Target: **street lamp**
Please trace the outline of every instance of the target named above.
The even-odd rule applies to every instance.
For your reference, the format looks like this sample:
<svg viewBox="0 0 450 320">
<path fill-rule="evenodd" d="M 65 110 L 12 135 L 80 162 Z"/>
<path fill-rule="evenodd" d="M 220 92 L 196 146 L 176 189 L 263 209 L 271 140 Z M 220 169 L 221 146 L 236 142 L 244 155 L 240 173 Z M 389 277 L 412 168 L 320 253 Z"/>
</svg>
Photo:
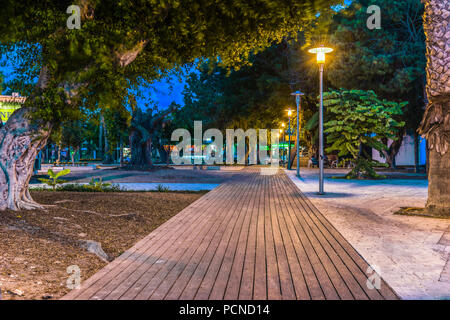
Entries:
<svg viewBox="0 0 450 320">
<path fill-rule="evenodd" d="M 290 146 L 291 140 L 291 122 L 292 110 L 290 109 L 288 109 L 288 117 L 289 121 L 288 134 L 289 139 L 288 144 L 288 158 L 287 169 L 290 170 L 291 166 L 291 162 L 290 164 L 291 158 L 291 150 Z"/>
<path fill-rule="evenodd" d="M 300 157 L 299 148 L 299 126 L 300 120 L 299 115 L 299 111 L 301 103 L 301 96 L 305 94 L 299 91 L 297 91 L 295 92 L 290 94 L 296 97 L 297 113 L 297 130 L 296 137 L 297 151 L 296 149 L 297 155 L 296 153 L 297 159 L 297 177 L 300 177 L 300 164 L 299 155 Z"/>
<path fill-rule="evenodd" d="M 325 54 L 333 51 L 333 49 L 322 46 L 317 47 L 311 49 L 307 52 L 316 54 L 317 62 L 319 66 L 320 76 L 320 96 L 319 119 L 319 194 L 324 194 L 323 184 L 324 182 L 324 173 L 323 162 L 324 158 L 323 145 L 323 73 L 325 61 Z"/>
<path fill-rule="evenodd" d="M 282 152 L 283 164 L 284 166 L 285 158 L 285 150 L 284 146 L 285 142 L 285 132 L 284 127 L 285 129 L 285 123 L 283 123 L 285 122 L 281 123 L 282 129 L 281 129 L 283 133 L 283 143 Z"/>
</svg>

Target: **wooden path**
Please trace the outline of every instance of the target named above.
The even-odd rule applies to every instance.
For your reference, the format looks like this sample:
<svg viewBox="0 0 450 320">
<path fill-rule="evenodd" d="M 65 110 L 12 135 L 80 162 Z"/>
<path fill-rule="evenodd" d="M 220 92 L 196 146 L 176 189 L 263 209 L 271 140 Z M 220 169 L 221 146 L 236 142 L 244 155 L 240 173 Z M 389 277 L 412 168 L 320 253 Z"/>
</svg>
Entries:
<svg viewBox="0 0 450 320">
<path fill-rule="evenodd" d="M 71 291 L 63 299 L 368 299 L 399 299 L 390 287 L 382 280 L 380 290 L 370 289 L 366 285 L 368 264 L 301 192 L 281 170 L 276 175 L 261 175 L 259 167 L 246 170 L 205 195 L 155 230 L 111 263 L 83 283 L 81 289 Z"/>
</svg>

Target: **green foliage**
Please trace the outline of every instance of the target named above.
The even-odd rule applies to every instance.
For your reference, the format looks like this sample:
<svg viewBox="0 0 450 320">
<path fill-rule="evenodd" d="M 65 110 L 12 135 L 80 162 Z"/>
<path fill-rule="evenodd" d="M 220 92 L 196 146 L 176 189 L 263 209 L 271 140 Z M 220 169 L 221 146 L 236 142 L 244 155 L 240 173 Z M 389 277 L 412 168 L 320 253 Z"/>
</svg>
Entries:
<svg viewBox="0 0 450 320">
<path fill-rule="evenodd" d="M 66 184 L 56 188 L 54 191 L 78 192 L 123 192 L 127 191 L 123 189 L 117 184 L 111 184 L 110 186 L 99 188 L 93 188 L 89 185 L 79 184 Z M 48 189 L 34 188 L 33 189 L 34 190 L 41 191 L 45 191 Z"/>
<path fill-rule="evenodd" d="M 344 157 L 349 155 L 355 159 L 357 163 L 356 167 L 352 170 L 351 175 L 356 176 L 364 176 L 375 177 L 374 173 L 371 169 L 371 164 L 367 159 L 362 151 L 363 147 L 370 147 L 380 151 L 387 148 L 381 141 L 388 138 L 395 140 L 397 131 L 404 126 L 404 122 L 395 119 L 402 114 L 402 110 L 407 104 L 407 102 L 398 103 L 379 99 L 373 91 L 355 90 L 346 90 L 340 89 L 324 93 L 324 106 L 331 119 L 324 124 L 327 141 L 330 146 L 327 149 L 328 152 L 337 151 L 339 156 Z"/>
<path fill-rule="evenodd" d="M 159 192 L 170 192 L 170 188 L 165 186 L 161 184 L 158 184 L 156 188 L 156 191 Z"/>
<path fill-rule="evenodd" d="M 93 178 L 92 178 L 88 185 L 85 185 L 83 186 L 89 190 L 97 192 L 102 192 L 107 191 L 111 188 L 112 184 L 110 183 L 106 183 L 102 182 L 102 178 L 101 177 L 97 179 Z"/>
<path fill-rule="evenodd" d="M 14 65 L 16 73 L 20 75 L 11 85 L 23 94 L 34 97 L 27 100 L 26 105 L 35 107 L 35 117 L 58 124 L 63 120 L 76 119 L 80 116 L 75 105 L 94 110 L 108 106 L 113 109 L 121 109 L 128 94 L 128 90 L 163 77 L 176 67 L 179 72 L 186 64 L 193 64 L 200 60 L 218 61 L 221 66 L 238 68 L 246 64 L 250 55 L 261 51 L 291 34 L 296 34 L 315 19 L 318 11 L 325 10 L 340 0 L 293 1 L 260 0 L 256 1 L 207 1 L 177 0 L 159 1 L 147 0 L 137 1 L 125 0 L 51 1 L 7 0 L 2 3 L 0 18 L 0 53 L 7 55 Z M 81 4 L 81 29 L 68 29 L 65 22 L 69 16 L 66 12 L 67 7 L 73 4 Z M 32 87 L 43 65 L 48 68 L 48 86 L 42 93 Z M 136 59 L 126 66 L 121 58 L 125 52 L 136 52 Z"/>
<path fill-rule="evenodd" d="M 70 173 L 70 169 L 64 169 L 56 173 L 51 169 L 50 170 L 49 168 L 47 173 L 49 177 L 49 179 L 41 178 L 39 178 L 40 181 L 52 187 L 53 191 L 55 191 L 57 185 L 62 184 L 67 182 L 68 181 L 61 179 L 57 179 L 60 177 L 66 175 Z"/>
<path fill-rule="evenodd" d="M 404 108 L 402 118 L 405 122 L 405 129 L 417 130 L 416 129 L 422 117 L 424 105 L 425 65 L 425 41 L 422 23 L 423 5 L 420 0 L 405 0 L 401 1 L 383 0 L 355 0 L 349 7 L 342 10 L 334 17 L 334 22 L 330 25 L 331 32 L 330 39 L 335 50 L 330 56 L 326 69 L 326 76 L 334 88 L 373 90 L 379 97 L 392 101 L 409 101 L 408 105 Z M 366 25 L 368 16 L 367 7 L 371 5 L 378 5 L 381 9 L 381 29 L 370 30 Z"/>
</svg>

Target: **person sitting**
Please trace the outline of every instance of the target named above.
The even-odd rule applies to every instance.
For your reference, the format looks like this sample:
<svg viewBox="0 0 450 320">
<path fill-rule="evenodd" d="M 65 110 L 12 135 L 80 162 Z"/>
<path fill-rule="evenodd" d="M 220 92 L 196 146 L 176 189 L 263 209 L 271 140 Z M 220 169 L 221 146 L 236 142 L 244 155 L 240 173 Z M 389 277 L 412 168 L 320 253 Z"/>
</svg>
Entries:
<svg viewBox="0 0 450 320">
<path fill-rule="evenodd" d="M 318 161 L 316 157 L 314 156 L 313 156 L 309 159 L 308 164 L 308 168 L 311 167 L 318 166 Z"/>
</svg>

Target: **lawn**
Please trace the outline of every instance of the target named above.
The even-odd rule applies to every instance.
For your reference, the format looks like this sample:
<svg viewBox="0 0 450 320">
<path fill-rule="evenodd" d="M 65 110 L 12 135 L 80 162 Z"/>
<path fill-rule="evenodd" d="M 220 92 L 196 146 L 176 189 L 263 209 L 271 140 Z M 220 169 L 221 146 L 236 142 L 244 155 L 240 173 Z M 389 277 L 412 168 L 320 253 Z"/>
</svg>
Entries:
<svg viewBox="0 0 450 320">
<path fill-rule="evenodd" d="M 107 261 L 101 259 L 83 248 L 83 241 L 89 240 L 100 243 L 109 260 L 114 259 L 150 232 L 199 198 L 202 194 L 181 193 L 113 192 L 103 193 L 34 191 L 31 196 L 40 203 L 48 205 L 45 210 L 19 211 L 7 211 L 0 215 L 0 286 L 3 299 L 58 299 L 70 290 L 66 286 L 67 275 L 66 268 L 71 265 L 80 266 L 82 282 L 106 265 Z"/>
</svg>

